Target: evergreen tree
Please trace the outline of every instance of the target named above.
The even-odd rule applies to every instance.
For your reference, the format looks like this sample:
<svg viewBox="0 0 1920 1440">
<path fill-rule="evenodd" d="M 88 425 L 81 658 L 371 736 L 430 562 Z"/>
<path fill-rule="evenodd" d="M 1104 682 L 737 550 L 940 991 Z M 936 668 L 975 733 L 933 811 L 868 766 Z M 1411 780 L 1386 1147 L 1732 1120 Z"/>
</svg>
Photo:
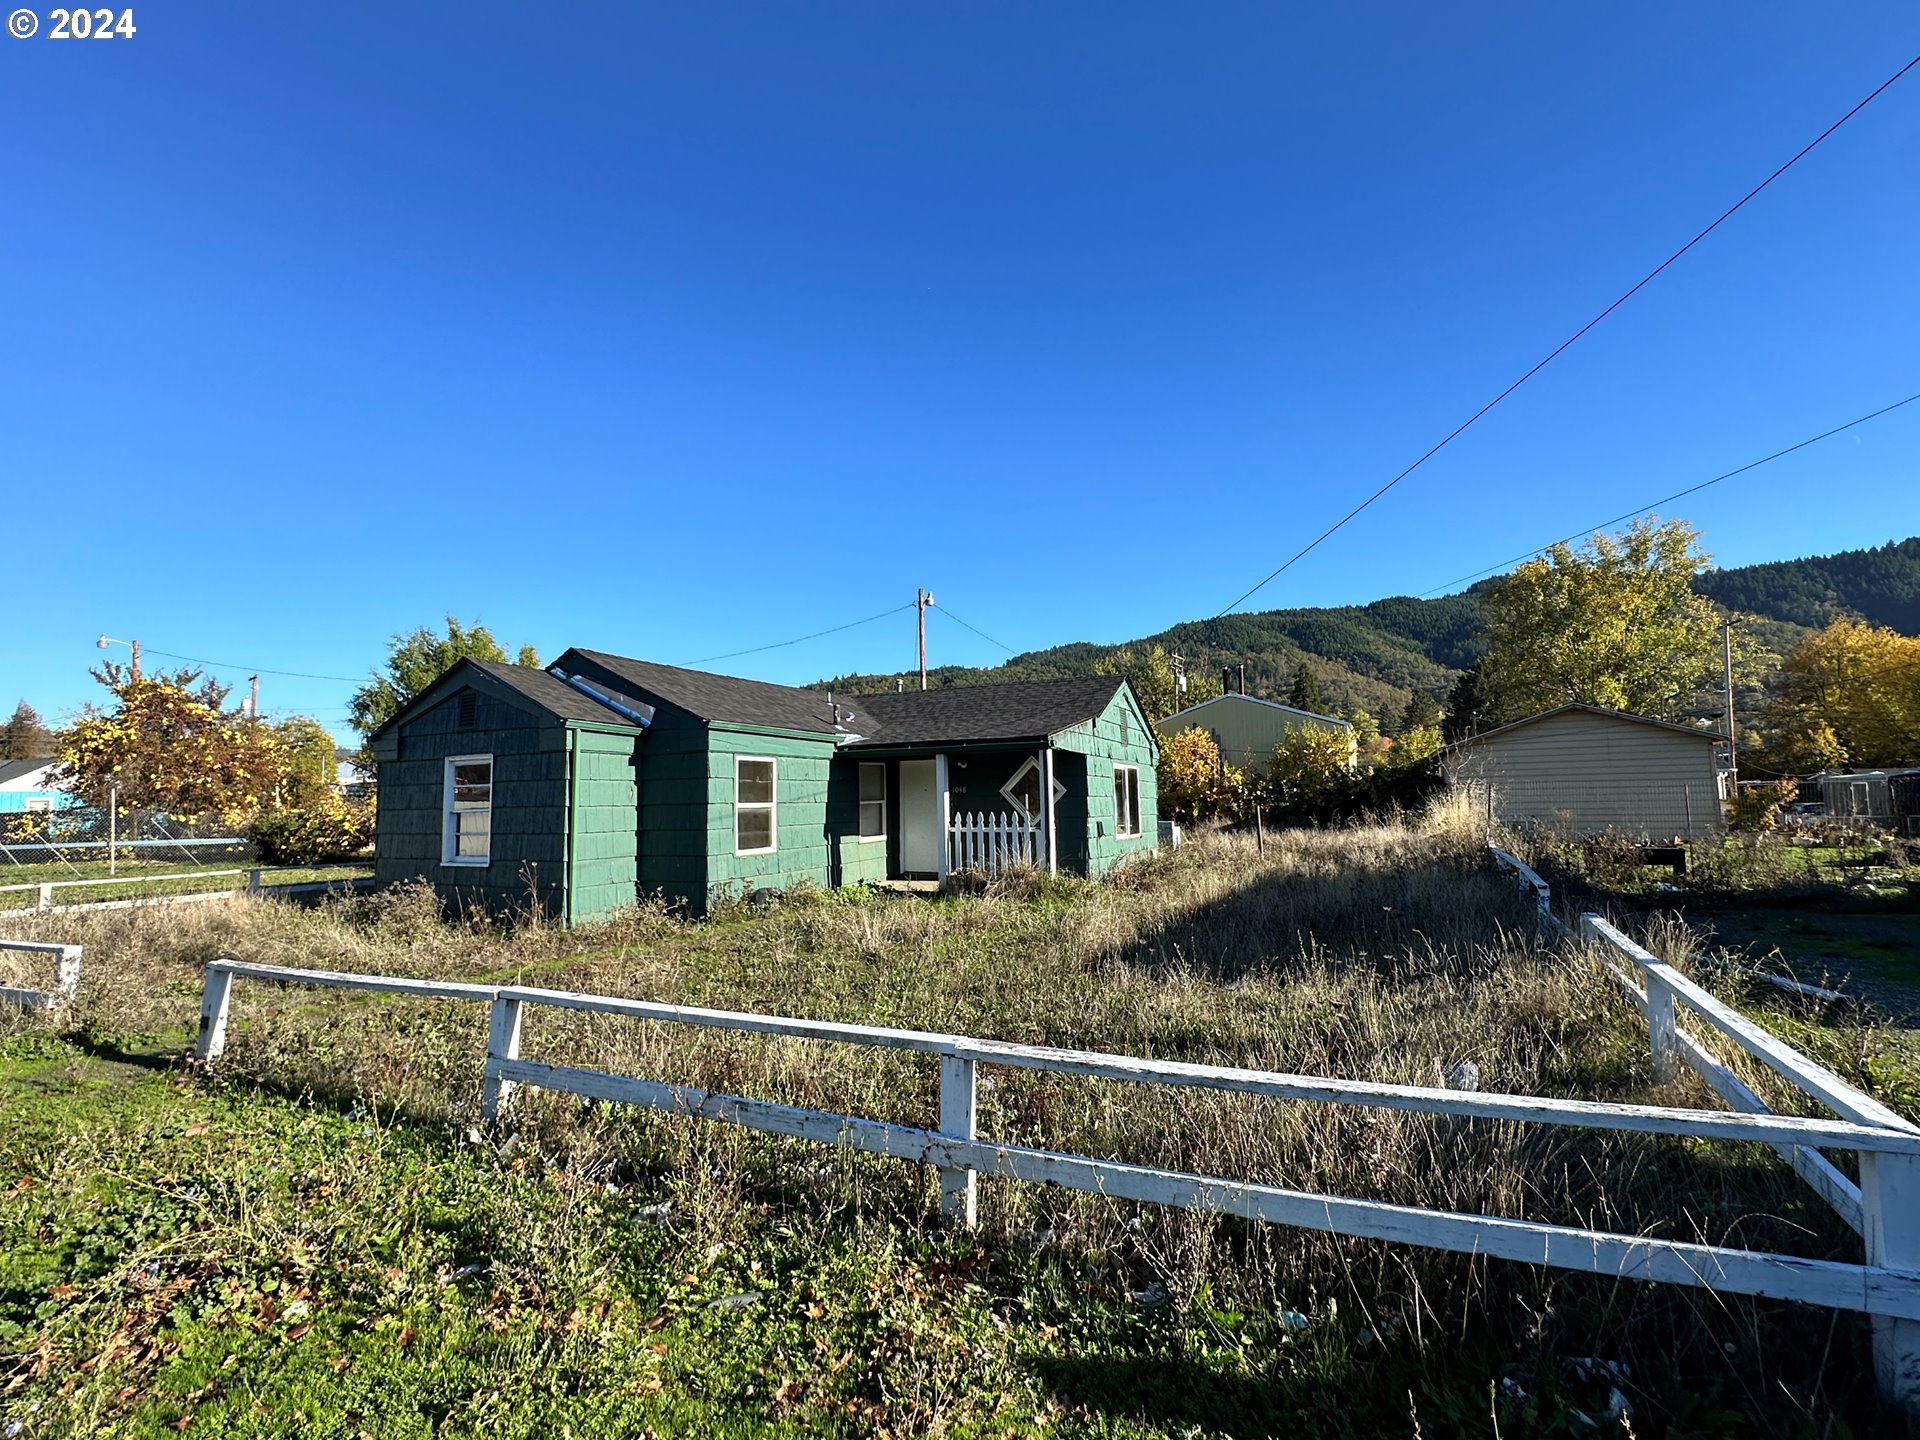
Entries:
<svg viewBox="0 0 1920 1440">
<path fill-rule="evenodd" d="M 52 735 L 35 709 L 22 698 L 10 720 L 0 727 L 0 760 L 44 759 L 53 757 L 55 743 Z"/>
<path fill-rule="evenodd" d="M 1442 707 L 1433 696 L 1424 691 L 1416 689 L 1411 695 L 1401 714 L 1399 722 L 1399 734 L 1407 734 L 1417 729 L 1440 726 L 1444 715 Z"/>
<path fill-rule="evenodd" d="M 1311 667 L 1303 660 L 1297 666 L 1289 694 L 1289 703 L 1296 708 L 1323 714 L 1323 702 L 1317 678 Z"/>
</svg>

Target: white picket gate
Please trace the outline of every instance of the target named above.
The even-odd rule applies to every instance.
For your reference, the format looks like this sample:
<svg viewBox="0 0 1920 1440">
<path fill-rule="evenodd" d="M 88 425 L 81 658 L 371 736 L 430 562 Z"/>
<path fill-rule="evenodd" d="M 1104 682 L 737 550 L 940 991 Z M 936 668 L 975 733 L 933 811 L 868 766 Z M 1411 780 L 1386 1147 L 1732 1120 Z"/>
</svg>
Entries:
<svg viewBox="0 0 1920 1440">
<path fill-rule="evenodd" d="M 1016 814 L 996 812 L 980 812 L 975 814 L 956 813 L 949 823 L 949 871 L 978 870 L 993 879 L 1015 864 L 1034 865 L 1042 864 L 1043 846 L 1040 821 Z"/>
</svg>

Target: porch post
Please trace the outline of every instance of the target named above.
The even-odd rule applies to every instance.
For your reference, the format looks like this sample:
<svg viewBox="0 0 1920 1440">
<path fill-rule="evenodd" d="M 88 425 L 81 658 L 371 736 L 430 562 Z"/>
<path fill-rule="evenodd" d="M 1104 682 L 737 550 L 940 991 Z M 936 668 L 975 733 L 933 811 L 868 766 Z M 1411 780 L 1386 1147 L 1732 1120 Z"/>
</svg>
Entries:
<svg viewBox="0 0 1920 1440">
<path fill-rule="evenodd" d="M 1044 863 L 1048 874 L 1057 873 L 1056 815 L 1054 791 L 1054 778 L 1055 764 L 1053 747 L 1049 745 L 1042 749 L 1039 758 L 1039 776 L 1041 795 L 1041 813 L 1044 831 Z"/>
<path fill-rule="evenodd" d="M 938 799 L 938 887 L 943 892 L 947 889 L 950 861 L 949 851 L 951 814 L 951 805 L 949 785 L 949 766 L 947 754 L 942 752 L 935 755 L 935 780 Z"/>
</svg>

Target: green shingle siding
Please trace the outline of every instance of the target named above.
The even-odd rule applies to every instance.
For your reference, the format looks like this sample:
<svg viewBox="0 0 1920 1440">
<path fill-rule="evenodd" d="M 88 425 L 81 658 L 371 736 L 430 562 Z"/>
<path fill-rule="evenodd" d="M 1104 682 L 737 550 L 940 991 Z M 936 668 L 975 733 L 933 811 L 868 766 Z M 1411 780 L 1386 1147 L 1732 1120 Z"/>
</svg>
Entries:
<svg viewBox="0 0 1920 1440">
<path fill-rule="evenodd" d="M 376 879 L 382 884 L 425 878 L 458 908 L 476 904 L 495 914 L 527 910 L 535 899 L 548 913 L 558 915 L 565 868 L 565 839 L 555 816 L 565 816 L 565 729 L 558 721 L 514 704 L 476 684 L 474 726 L 458 726 L 458 690 L 406 721 L 383 744 L 378 769 L 380 797 Z M 489 865 L 482 867 L 442 866 L 445 759 L 464 754 L 491 754 L 494 761 Z"/>
<path fill-rule="evenodd" d="M 574 741 L 571 828 L 572 862 L 569 893 L 569 921 L 578 921 L 634 904 L 637 895 L 639 827 L 636 822 L 638 795 L 636 766 L 643 739 L 631 732 L 611 733 L 575 730 Z"/>
</svg>

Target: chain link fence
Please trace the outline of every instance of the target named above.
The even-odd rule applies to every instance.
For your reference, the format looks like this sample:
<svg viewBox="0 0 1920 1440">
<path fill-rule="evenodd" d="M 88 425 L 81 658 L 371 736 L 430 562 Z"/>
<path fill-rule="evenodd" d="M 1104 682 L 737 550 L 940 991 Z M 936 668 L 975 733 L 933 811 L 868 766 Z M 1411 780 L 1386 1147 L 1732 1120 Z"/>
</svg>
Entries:
<svg viewBox="0 0 1920 1440">
<path fill-rule="evenodd" d="M 72 806 L 64 808 L 0 813 L 0 869 L 10 866 L 78 865 L 135 861 L 197 866 L 242 858 L 251 853 L 251 842 L 222 821 L 186 821 L 160 811 L 122 810 L 113 815 L 106 809 Z"/>
</svg>

